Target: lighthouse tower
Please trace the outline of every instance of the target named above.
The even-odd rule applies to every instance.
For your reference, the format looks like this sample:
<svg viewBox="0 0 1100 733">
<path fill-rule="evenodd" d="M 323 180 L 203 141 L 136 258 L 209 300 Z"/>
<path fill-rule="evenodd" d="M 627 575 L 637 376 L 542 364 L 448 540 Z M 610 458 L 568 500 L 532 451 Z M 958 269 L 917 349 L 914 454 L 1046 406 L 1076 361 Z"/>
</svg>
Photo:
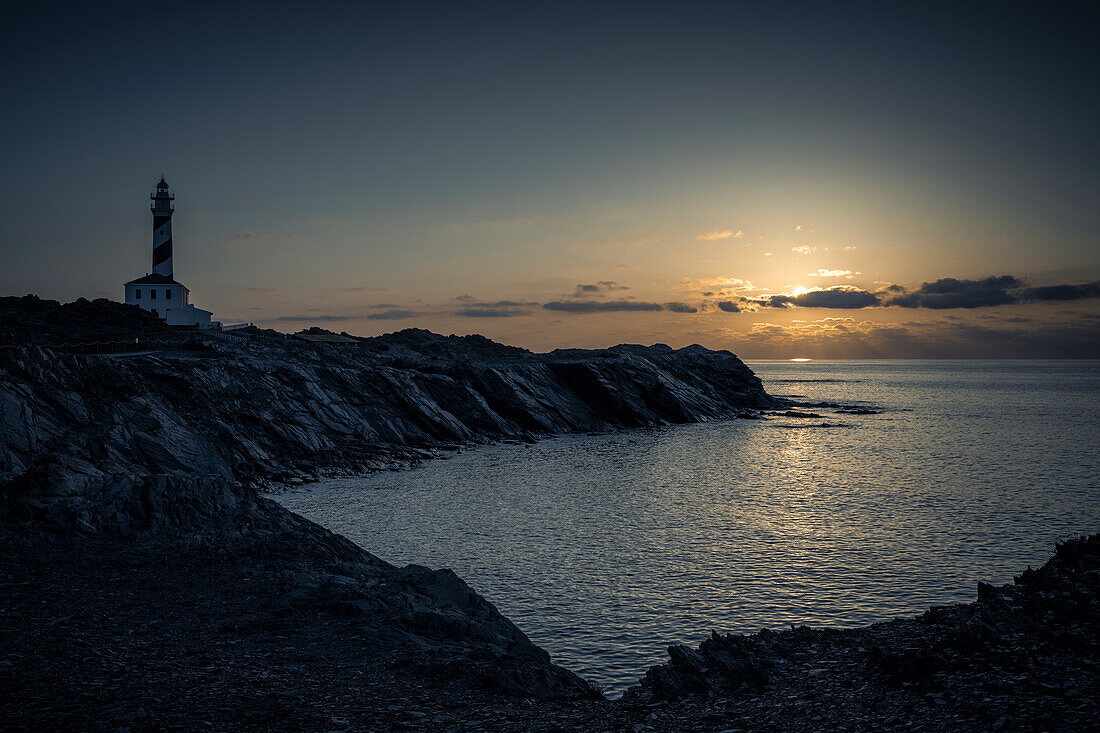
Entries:
<svg viewBox="0 0 1100 733">
<path fill-rule="evenodd" d="M 173 278 L 172 239 L 172 225 L 171 220 L 174 209 L 174 196 L 169 193 L 168 185 L 162 176 L 150 198 L 153 202 L 150 207 L 153 214 L 153 244 L 152 261 L 153 273 Z"/>
<path fill-rule="evenodd" d="M 174 279 L 173 258 L 172 216 L 174 212 L 174 196 L 169 193 L 169 186 L 162 176 L 150 198 L 152 202 L 150 209 L 153 215 L 152 244 L 152 273 L 124 284 L 125 302 L 129 305 L 135 305 L 155 313 L 171 326 L 195 328 L 210 328 L 220 325 L 211 321 L 212 313 L 189 303 L 189 289 Z"/>
</svg>

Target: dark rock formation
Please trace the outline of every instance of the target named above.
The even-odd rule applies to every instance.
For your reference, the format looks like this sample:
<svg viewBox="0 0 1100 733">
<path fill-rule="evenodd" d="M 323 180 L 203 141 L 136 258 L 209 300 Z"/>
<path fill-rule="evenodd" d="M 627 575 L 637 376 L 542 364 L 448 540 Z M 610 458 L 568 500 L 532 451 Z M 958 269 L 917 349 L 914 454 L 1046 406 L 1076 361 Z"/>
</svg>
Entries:
<svg viewBox="0 0 1100 733">
<path fill-rule="evenodd" d="M 239 504 L 253 499 L 247 489 L 307 476 L 360 473 L 431 455 L 430 449 L 490 440 L 523 440 L 546 434 L 750 416 L 775 404 L 749 369 L 730 352 L 660 347 L 619 347 L 603 351 L 564 351 L 538 355 L 477 337 L 444 337 L 420 330 L 338 344 L 264 338 L 195 336 L 206 348 L 162 350 L 147 356 L 73 355 L 31 346 L 0 348 L 0 481 L 9 511 L 21 509 L 86 530 L 124 531 L 210 520 L 231 524 Z M 120 333 L 143 319 L 137 308 L 96 301 L 97 315 L 109 319 L 112 305 Z M 58 307 L 43 304 L 38 321 L 58 318 Z M 84 314 L 85 304 L 60 307 Z M 29 308 L 25 298 L 16 300 L 21 313 Z"/>
<path fill-rule="evenodd" d="M 105 299 L 90 301 L 82 298 L 67 305 L 29 295 L 24 297 L 0 297 L 0 345 L 8 346 L 15 345 L 41 344 L 59 345 L 67 342 L 90 341 L 117 341 L 178 336 L 160 319 L 150 312 L 135 306 L 127 306 Z"/>
<path fill-rule="evenodd" d="M 32 537 L 46 529 L 64 537 L 123 537 L 144 544 L 186 541 L 241 552 L 241 564 L 291 552 L 287 567 L 298 567 L 270 611 L 282 617 L 311 612 L 362 618 L 372 629 L 388 629 L 418 660 L 429 647 L 434 661 L 455 676 L 523 695 L 591 695 L 591 690 L 576 676 L 551 664 L 547 655 L 449 571 L 391 567 L 348 542 L 292 514 L 259 495 L 264 486 L 329 474 L 351 474 L 406 464 L 457 444 L 499 440 L 530 440 L 546 434 L 748 416 L 778 406 L 747 367 L 732 354 L 693 347 L 676 351 L 664 346 L 534 354 L 477 336 L 446 337 L 415 329 L 368 340 L 345 336 L 327 343 L 316 329 L 296 338 L 255 330 L 235 335 L 174 332 L 138 308 L 99 300 L 63 305 L 31 297 L 0 299 L 0 431 L 0 527 L 14 536 Z M 165 345 L 150 354 L 76 355 L 54 348 L 59 341 L 134 340 Z"/>
<path fill-rule="evenodd" d="M 75 538 L 54 533 L 0 532 L 0 730 L 154 731 L 208 729 L 234 731 L 422 730 L 565 731 L 758 731 L 767 732 L 920 730 L 928 733 L 1094 731 L 1100 697 L 1095 598 L 1100 536 L 1069 543 L 1045 566 L 1003 589 L 978 586 L 979 602 L 931 611 L 923 617 L 846 630 L 800 628 L 745 637 L 720 636 L 701 651 L 677 647 L 675 665 L 656 669 L 642 687 L 615 702 L 584 694 L 516 696 L 515 692 L 559 687 L 545 677 L 555 673 L 485 614 L 492 613 L 448 573 L 412 568 L 392 574 L 341 540 L 303 521 L 303 526 L 201 542 L 187 536 L 165 543 L 163 534 L 124 541 L 104 534 Z M 1004 622 L 995 617 L 1000 600 L 1028 622 Z"/>
<path fill-rule="evenodd" d="M 977 602 L 933 608 L 916 619 L 901 619 L 850 630 L 800 628 L 742 636 L 714 634 L 696 649 L 680 646 L 669 647 L 670 662 L 650 669 L 640 685 L 627 693 L 623 701 L 634 706 L 663 702 L 748 709 L 770 700 L 769 718 L 754 721 L 759 727 L 793 729 L 810 718 L 818 729 L 857 723 L 857 729 L 875 730 L 917 720 L 930 730 L 1088 730 L 1100 716 L 1100 533 L 1060 543 L 1053 558 L 1039 570 L 1028 569 L 1010 585 L 996 587 L 979 583 Z M 781 709 L 789 700 L 800 700 L 801 711 Z M 817 701 L 811 714 L 808 701 Z"/>
</svg>

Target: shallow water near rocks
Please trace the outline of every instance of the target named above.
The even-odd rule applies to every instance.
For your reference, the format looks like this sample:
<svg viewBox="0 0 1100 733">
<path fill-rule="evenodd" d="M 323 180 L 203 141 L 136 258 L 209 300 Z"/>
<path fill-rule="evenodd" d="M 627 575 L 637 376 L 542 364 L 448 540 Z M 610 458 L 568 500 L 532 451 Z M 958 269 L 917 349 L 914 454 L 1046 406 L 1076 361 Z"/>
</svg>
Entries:
<svg viewBox="0 0 1100 733">
<path fill-rule="evenodd" d="M 1058 538 L 1100 529 L 1100 361 L 838 361 L 834 362 L 749 362 L 772 395 L 882 408 L 881 414 L 852 415 L 815 407 L 820 419 L 772 417 L 548 439 L 533 445 L 489 445 L 400 472 L 329 481 L 276 497 L 285 506 L 347 537 L 388 562 L 451 568 L 562 664 L 614 695 L 633 685 L 649 666 L 666 661 L 669 643 L 699 644 L 712 631 L 743 633 L 793 624 L 855 626 L 921 612 L 930 605 L 974 600 L 976 582 L 1005 583 L 1026 566 L 1044 563 Z"/>
</svg>

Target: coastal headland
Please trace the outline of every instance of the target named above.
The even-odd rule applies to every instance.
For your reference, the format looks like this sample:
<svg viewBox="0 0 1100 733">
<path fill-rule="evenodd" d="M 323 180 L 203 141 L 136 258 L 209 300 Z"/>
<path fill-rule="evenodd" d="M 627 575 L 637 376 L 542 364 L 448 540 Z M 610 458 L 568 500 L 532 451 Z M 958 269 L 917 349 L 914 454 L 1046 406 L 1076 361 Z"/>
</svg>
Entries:
<svg viewBox="0 0 1100 733">
<path fill-rule="evenodd" d="M 788 410 L 733 353 L 696 347 L 630 346 L 536 354 L 476 336 L 455 337 L 414 330 L 363 339 L 313 329 L 291 337 L 257 328 L 228 334 L 173 331 L 146 311 L 106 301 L 61 304 L 29 297 L 0 299 L 0 712 L 0 729 L 178 730 L 1087 730 L 1100 715 L 1100 534 L 1063 543 L 1047 565 L 1002 588 L 980 587 L 977 601 L 852 631 L 800 628 L 745 637 L 716 634 L 697 648 L 671 647 L 669 663 L 652 669 L 623 699 L 611 701 L 553 660 L 454 573 L 413 566 L 398 568 L 262 496 L 266 488 L 323 477 L 396 469 L 459 446 L 496 441 L 531 441 L 554 434 L 737 418 L 761 418 Z"/>
</svg>

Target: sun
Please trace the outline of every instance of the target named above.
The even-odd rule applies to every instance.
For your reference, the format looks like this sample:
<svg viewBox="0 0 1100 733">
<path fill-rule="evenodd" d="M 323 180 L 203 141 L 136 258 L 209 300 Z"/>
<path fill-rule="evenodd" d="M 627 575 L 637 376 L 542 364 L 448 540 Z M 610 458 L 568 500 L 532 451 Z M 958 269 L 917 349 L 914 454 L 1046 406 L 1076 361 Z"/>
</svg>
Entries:
<svg viewBox="0 0 1100 733">
<path fill-rule="evenodd" d="M 788 360 L 794 362 L 808 362 L 813 360 L 810 358 L 792 358 Z"/>
</svg>

